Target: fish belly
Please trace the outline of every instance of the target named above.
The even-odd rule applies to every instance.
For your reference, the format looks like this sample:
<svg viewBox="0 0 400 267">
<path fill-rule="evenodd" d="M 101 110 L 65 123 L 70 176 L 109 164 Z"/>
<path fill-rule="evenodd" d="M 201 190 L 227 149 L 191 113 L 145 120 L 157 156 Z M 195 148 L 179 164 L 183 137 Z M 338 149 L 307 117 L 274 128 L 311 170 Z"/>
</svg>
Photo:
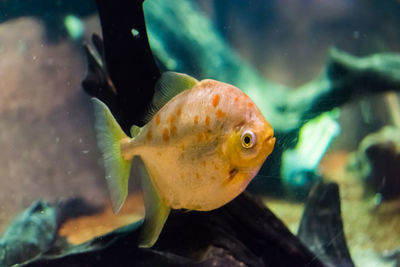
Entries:
<svg viewBox="0 0 400 267">
<path fill-rule="evenodd" d="M 219 207 L 225 204 L 234 197 L 232 193 L 226 190 L 225 186 L 227 169 L 223 160 L 219 158 L 215 155 L 184 160 L 181 159 L 182 154 L 176 146 L 150 149 L 142 156 L 153 183 L 156 189 L 166 204 L 175 209 L 206 210 L 211 210 Z"/>
</svg>

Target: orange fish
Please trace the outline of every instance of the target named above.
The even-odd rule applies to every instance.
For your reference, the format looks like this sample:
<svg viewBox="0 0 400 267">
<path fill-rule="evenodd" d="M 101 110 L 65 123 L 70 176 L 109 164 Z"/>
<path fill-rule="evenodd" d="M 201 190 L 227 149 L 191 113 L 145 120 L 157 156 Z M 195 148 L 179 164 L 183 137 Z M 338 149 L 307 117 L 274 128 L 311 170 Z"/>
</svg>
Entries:
<svg viewBox="0 0 400 267">
<path fill-rule="evenodd" d="M 171 209 L 185 209 L 203 211 L 213 210 L 229 202 L 242 192 L 257 173 L 268 155 L 272 152 L 275 142 L 272 128 L 251 99 L 237 88 L 231 85 L 210 79 L 199 81 L 187 75 L 171 72 L 165 72 L 158 82 L 146 124 L 142 127 L 132 126 L 131 131 L 132 138 L 128 137 L 121 129 L 104 103 L 93 97 L 96 121 L 95 125 L 99 147 L 103 154 L 107 180 L 113 206 L 116 212 L 121 208 L 128 193 L 128 182 L 132 161 L 135 167 L 134 176 L 140 176 L 144 195 L 146 213 L 139 246 L 150 247 L 156 242 Z"/>
</svg>

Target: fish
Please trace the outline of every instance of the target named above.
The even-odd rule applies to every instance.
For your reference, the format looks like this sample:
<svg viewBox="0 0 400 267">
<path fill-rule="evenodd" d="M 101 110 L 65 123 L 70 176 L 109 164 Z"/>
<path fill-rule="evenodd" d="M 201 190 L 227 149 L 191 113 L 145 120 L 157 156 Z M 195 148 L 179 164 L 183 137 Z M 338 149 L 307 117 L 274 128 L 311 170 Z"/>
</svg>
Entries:
<svg viewBox="0 0 400 267">
<path fill-rule="evenodd" d="M 155 92 L 147 112 L 144 117 L 145 124 L 141 127 L 133 125 L 130 130 L 131 137 L 125 134 L 106 105 L 97 98 L 92 98 L 95 117 L 95 129 L 98 145 L 103 155 L 106 178 L 113 208 L 116 213 L 120 210 L 128 194 L 128 181 L 132 169 L 134 177 L 140 179 L 144 198 L 145 216 L 138 243 L 139 247 L 149 248 L 155 244 L 172 209 L 180 209 L 202 211 L 214 210 L 228 203 L 242 192 L 258 172 L 267 157 L 273 150 L 275 143 L 274 130 L 255 104 L 248 96 L 235 86 L 211 79 L 198 80 L 186 74 L 168 71 L 162 74 L 155 87 Z"/>
</svg>

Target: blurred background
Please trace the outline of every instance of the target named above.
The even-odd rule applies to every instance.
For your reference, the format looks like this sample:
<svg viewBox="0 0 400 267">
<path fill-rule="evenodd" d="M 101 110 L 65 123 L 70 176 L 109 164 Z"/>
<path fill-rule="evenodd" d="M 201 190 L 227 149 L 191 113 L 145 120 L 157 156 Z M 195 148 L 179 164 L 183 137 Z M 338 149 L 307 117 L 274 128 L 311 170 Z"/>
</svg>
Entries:
<svg viewBox="0 0 400 267">
<path fill-rule="evenodd" d="M 104 178 L 101 156 L 95 142 L 92 108 L 88 97 L 82 89 L 80 84 L 86 73 L 86 61 L 81 44 L 89 39 L 92 33 L 101 33 L 94 1 L 42 1 L 0 0 L 0 233 L 4 230 L 13 217 L 37 199 L 52 201 L 79 195 L 92 203 L 108 205 L 109 201 Z M 377 53 L 400 53 L 400 1 L 326 0 L 232 0 L 228 1 L 212 0 L 180 0 L 173 3 L 188 2 L 199 12 L 209 19 L 217 32 L 239 55 L 244 61 L 252 65 L 266 80 L 290 87 L 297 87 L 315 78 L 323 70 L 330 47 L 335 47 L 356 56 L 365 56 Z M 337 121 L 340 126 L 340 132 L 333 140 L 319 165 L 317 172 L 325 178 L 338 182 L 341 190 L 343 217 L 348 244 L 355 261 L 362 267 L 369 262 L 383 264 L 379 256 L 386 251 L 395 250 L 400 247 L 400 238 L 397 234 L 400 227 L 400 205 L 395 197 L 381 205 L 376 191 L 366 197 L 365 190 L 366 185 L 359 177 L 359 173 L 350 171 L 352 157 L 365 136 L 393 123 L 393 111 L 398 107 L 399 95 L 394 93 L 357 98 L 341 107 Z M 265 203 L 295 232 L 303 209 L 303 201 L 295 201 L 284 195 L 273 197 L 265 195 Z M 76 224 L 66 225 L 65 233 L 72 236 L 78 229 Z M 134 217 L 127 217 L 120 224 L 125 223 Z M 135 204 L 142 202 L 134 197 Z M 84 241 L 78 237 L 76 242 Z"/>
</svg>

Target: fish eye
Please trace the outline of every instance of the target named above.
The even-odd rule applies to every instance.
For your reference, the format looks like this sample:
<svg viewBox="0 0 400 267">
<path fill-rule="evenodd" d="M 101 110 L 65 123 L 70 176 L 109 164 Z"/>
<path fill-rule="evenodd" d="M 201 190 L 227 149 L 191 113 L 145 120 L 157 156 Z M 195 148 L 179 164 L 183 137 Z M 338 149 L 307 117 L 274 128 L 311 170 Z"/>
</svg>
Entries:
<svg viewBox="0 0 400 267">
<path fill-rule="evenodd" d="M 256 137 L 254 133 L 251 131 L 247 130 L 242 134 L 241 138 L 241 142 L 243 147 L 246 148 L 250 148 L 254 146 L 256 142 Z"/>
</svg>

